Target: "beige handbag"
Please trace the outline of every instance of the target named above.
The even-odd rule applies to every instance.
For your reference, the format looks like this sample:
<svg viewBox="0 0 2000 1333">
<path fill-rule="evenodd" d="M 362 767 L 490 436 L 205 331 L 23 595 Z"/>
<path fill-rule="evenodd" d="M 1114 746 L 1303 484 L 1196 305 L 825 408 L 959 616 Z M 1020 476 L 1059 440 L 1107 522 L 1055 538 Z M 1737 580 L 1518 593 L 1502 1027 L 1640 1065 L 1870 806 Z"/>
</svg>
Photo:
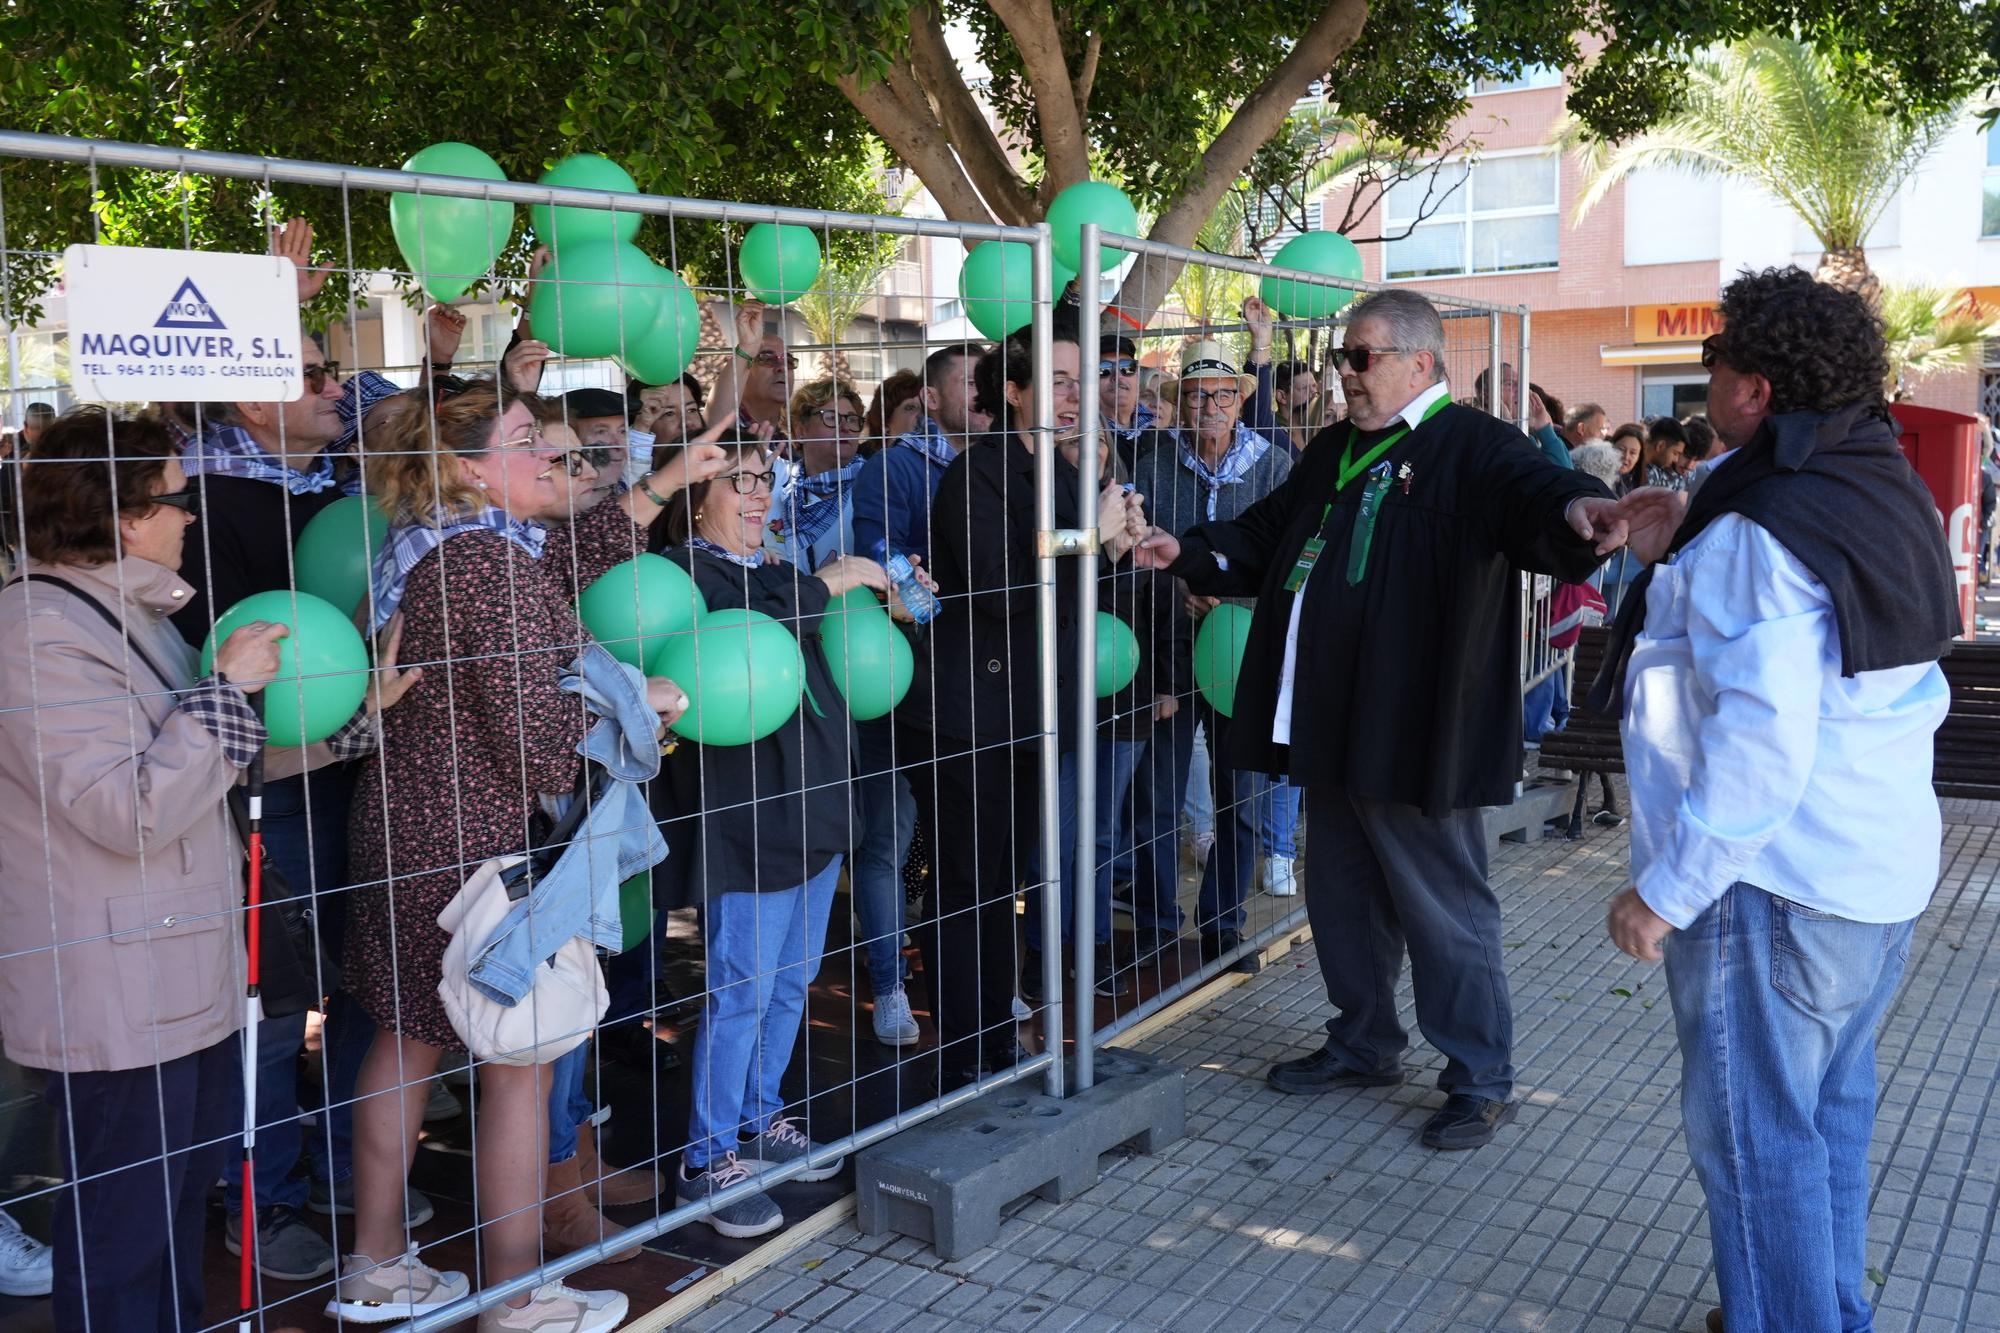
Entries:
<svg viewBox="0 0 2000 1333">
<path fill-rule="evenodd" d="M 512 1007 L 499 1004 L 468 982 L 470 966 L 513 905 L 501 875 L 528 858 L 516 854 L 483 862 L 436 920 L 451 937 L 443 958 L 438 994 L 453 1028 L 476 1060 L 513 1065 L 549 1064 L 578 1047 L 607 1011 L 609 996 L 593 946 L 581 936 L 571 936 L 550 957 L 537 963 L 531 991 Z"/>
</svg>

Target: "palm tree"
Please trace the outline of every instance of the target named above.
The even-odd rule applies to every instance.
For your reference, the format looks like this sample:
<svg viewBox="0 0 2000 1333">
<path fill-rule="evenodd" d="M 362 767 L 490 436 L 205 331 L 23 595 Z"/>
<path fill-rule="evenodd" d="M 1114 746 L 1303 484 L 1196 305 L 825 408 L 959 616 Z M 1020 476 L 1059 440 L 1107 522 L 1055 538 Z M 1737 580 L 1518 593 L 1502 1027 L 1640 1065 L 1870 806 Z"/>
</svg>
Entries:
<svg viewBox="0 0 2000 1333">
<path fill-rule="evenodd" d="M 901 249 L 877 246 L 855 258 L 843 258 L 837 254 L 825 263 L 812 286 L 792 304 L 815 342 L 834 349 L 819 353 L 821 373 L 844 379 L 852 378 L 847 356 L 837 347 L 856 318 L 875 300 L 882 277 L 894 262 Z"/>
<path fill-rule="evenodd" d="M 2000 337 L 2000 319 L 1993 319 L 1960 288 L 1931 283 L 1895 283 L 1882 286 L 1880 310 L 1889 357 L 1889 373 L 1885 391 L 1892 399 L 1904 397 L 1917 382 L 1936 374 L 1974 364 L 1985 341 Z"/>
<path fill-rule="evenodd" d="M 1810 228 L 1823 249 L 1817 277 L 1876 299 L 1880 288 L 1863 251 L 1865 238 L 1909 175 L 1958 123 L 1959 107 L 1909 122 L 1856 96 L 1838 82 L 1827 56 L 1791 37 L 1767 34 L 1702 51 L 1688 66 L 1682 109 L 1650 130 L 1620 144 L 1588 139 L 1573 120 L 1558 131 L 1563 143 L 1580 151 L 1586 179 L 1574 212 L 1578 221 L 1634 170 L 1671 167 L 1707 176 L 1735 176 L 1751 181 L 1792 210 Z"/>
</svg>

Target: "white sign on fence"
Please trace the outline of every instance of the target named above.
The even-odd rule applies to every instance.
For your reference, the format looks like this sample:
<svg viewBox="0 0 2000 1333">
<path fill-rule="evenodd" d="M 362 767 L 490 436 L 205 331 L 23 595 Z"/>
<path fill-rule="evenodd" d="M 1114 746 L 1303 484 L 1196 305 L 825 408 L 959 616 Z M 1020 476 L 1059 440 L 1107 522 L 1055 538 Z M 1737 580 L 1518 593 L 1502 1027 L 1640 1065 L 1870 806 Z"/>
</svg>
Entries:
<svg viewBox="0 0 2000 1333">
<path fill-rule="evenodd" d="M 78 399 L 103 402 L 289 401 L 303 394 L 300 323 L 295 268 L 291 260 L 271 256 L 76 244 L 64 252 L 72 390 Z"/>
</svg>

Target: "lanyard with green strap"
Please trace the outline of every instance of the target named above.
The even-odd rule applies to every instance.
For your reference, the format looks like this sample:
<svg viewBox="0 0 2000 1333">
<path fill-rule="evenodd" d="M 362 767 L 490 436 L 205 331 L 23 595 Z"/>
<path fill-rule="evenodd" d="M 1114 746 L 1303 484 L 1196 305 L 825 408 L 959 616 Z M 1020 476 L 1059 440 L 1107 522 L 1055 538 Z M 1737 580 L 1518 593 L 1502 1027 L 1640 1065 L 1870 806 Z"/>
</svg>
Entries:
<svg viewBox="0 0 2000 1333">
<path fill-rule="evenodd" d="M 1350 586 L 1359 584 L 1365 577 L 1374 526 L 1391 481 L 1387 463 L 1378 461 L 1414 429 L 1407 425 L 1381 440 L 1356 461 L 1351 455 L 1359 433 L 1351 424 L 1349 436 L 1342 452 L 1335 496 L 1365 471 L 1370 473 L 1350 542 L 1347 582 Z M 1326 542 L 1317 534 L 1306 542 L 1285 585 L 1285 590 L 1297 594 L 1303 587 Z M 1423 412 L 1418 424 L 1424 424 L 1450 404 L 1449 394 L 1440 397 Z M 1333 510 L 1333 501 L 1327 502 L 1318 527 L 1323 532 Z"/>
</svg>

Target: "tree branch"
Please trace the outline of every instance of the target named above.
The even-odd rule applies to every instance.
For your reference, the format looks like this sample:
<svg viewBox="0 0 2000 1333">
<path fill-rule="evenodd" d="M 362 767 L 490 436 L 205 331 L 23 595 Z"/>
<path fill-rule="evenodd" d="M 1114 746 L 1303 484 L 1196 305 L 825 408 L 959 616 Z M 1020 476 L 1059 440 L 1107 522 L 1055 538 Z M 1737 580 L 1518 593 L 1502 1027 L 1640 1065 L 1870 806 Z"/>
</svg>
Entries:
<svg viewBox="0 0 2000 1333">
<path fill-rule="evenodd" d="M 1182 247 L 1188 245 L 1223 195 L 1234 185 L 1258 150 L 1279 130 L 1293 105 L 1315 79 L 1327 75 L 1334 61 L 1358 39 L 1369 16 L 1369 0 L 1331 0 L 1274 71 L 1242 102 L 1205 153 L 1194 177 L 1158 218 L 1149 237 Z M 1147 257 L 1133 267 L 1120 294 L 1119 302 L 1134 318 L 1148 318 L 1172 283 L 1179 265 Z M 1127 303 L 1125 292 L 1136 294 L 1135 303 Z"/>
<path fill-rule="evenodd" d="M 1079 117 L 1087 123 L 1088 107 L 1101 56 L 1102 38 L 1100 31 L 1093 31 L 1088 38 L 1081 68 L 1073 83 L 1073 95 Z"/>
<path fill-rule="evenodd" d="M 993 215 L 948 143 L 942 128 L 930 114 L 920 115 L 884 81 L 863 82 L 857 73 L 844 73 L 835 81 L 843 94 L 895 154 L 914 169 L 948 217 L 961 221 L 992 221 Z"/>
<path fill-rule="evenodd" d="M 1061 33 L 1049 0 L 987 0 L 1013 39 L 1032 89 L 1044 163 L 1044 182 L 1055 181 L 1057 190 L 1089 177 L 1089 147 L 1077 98 L 1062 48 Z"/>
<path fill-rule="evenodd" d="M 913 8 L 910 21 L 911 55 L 908 67 L 928 97 L 965 170 L 1000 222 L 1027 226 L 1040 219 L 1032 198 L 968 86 L 946 42 L 935 5 L 927 4 Z"/>
</svg>

